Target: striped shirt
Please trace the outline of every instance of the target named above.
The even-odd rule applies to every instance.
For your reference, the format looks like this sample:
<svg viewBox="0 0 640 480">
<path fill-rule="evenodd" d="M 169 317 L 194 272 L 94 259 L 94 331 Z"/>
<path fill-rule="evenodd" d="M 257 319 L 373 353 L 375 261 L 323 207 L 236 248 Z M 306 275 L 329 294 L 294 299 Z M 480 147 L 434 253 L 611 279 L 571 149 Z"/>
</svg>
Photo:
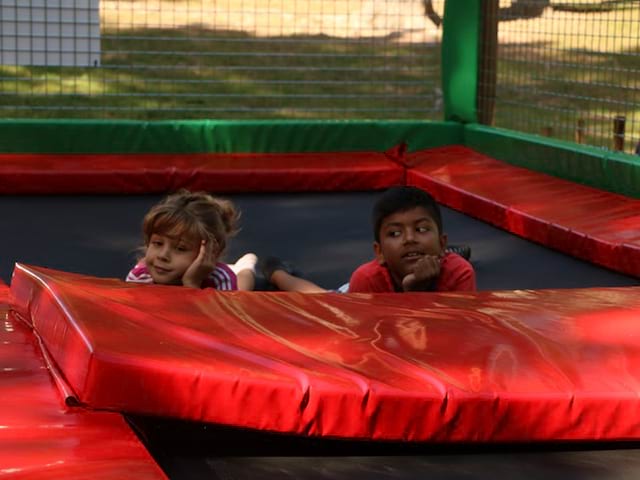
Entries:
<svg viewBox="0 0 640 480">
<path fill-rule="evenodd" d="M 201 288 L 212 288 L 218 290 L 237 290 L 237 276 L 227 264 L 218 262 L 209 277 L 204 280 Z M 143 262 L 139 262 L 126 276 L 126 281 L 135 283 L 154 284 L 153 280 L 146 266 Z"/>
</svg>

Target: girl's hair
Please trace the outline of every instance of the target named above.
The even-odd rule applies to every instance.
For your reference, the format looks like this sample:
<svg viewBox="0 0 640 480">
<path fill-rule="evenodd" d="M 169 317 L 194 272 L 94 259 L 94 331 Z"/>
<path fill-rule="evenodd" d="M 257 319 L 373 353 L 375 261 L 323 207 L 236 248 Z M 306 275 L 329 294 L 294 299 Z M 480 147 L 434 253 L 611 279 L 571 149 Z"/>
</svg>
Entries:
<svg viewBox="0 0 640 480">
<path fill-rule="evenodd" d="M 168 196 L 162 201 L 151 208 L 144 218 L 143 225 L 144 245 L 148 245 L 152 234 L 158 234 L 176 238 L 187 236 L 204 240 L 208 242 L 215 240 L 219 247 L 218 255 L 222 254 L 226 246 L 227 239 L 236 234 L 238 230 L 237 226 L 240 215 L 231 201 L 214 197 L 204 192 L 193 192 L 183 189 Z"/>
</svg>

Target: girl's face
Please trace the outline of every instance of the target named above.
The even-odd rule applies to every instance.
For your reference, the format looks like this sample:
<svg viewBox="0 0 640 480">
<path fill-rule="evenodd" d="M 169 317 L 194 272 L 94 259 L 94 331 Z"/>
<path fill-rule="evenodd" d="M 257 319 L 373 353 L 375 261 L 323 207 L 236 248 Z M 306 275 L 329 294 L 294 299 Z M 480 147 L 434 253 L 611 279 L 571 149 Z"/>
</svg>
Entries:
<svg viewBox="0 0 640 480">
<path fill-rule="evenodd" d="M 172 285 L 182 285 L 182 278 L 184 274 L 197 257 L 200 249 L 200 240 L 195 238 L 183 237 L 177 238 L 159 234 L 152 234 L 146 249 L 144 261 L 155 284 Z"/>
</svg>

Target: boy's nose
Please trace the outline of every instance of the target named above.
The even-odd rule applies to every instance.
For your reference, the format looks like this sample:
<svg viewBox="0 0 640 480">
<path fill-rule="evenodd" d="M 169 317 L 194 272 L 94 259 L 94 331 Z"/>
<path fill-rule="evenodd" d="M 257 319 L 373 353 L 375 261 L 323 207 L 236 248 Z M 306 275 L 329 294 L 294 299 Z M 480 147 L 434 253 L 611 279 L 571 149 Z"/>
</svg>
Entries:
<svg viewBox="0 0 640 480">
<path fill-rule="evenodd" d="M 404 239 L 405 243 L 415 242 L 415 233 L 413 229 L 406 229 L 404 235 Z"/>
</svg>

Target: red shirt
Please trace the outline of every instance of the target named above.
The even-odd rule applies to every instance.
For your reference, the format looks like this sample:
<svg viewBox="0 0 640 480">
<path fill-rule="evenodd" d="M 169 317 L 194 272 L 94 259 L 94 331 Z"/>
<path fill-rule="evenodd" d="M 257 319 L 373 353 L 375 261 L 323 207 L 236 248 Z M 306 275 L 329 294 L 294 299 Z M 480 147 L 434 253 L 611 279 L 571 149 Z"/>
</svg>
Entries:
<svg viewBox="0 0 640 480">
<path fill-rule="evenodd" d="M 440 274 L 436 283 L 435 291 L 476 291 L 475 273 L 471 264 L 459 255 L 452 253 L 447 253 L 442 260 Z M 386 293 L 401 292 L 401 289 L 396 289 L 386 266 L 379 264 L 377 260 L 373 260 L 358 267 L 352 275 L 349 284 L 349 292 L 376 293 Z"/>
</svg>

